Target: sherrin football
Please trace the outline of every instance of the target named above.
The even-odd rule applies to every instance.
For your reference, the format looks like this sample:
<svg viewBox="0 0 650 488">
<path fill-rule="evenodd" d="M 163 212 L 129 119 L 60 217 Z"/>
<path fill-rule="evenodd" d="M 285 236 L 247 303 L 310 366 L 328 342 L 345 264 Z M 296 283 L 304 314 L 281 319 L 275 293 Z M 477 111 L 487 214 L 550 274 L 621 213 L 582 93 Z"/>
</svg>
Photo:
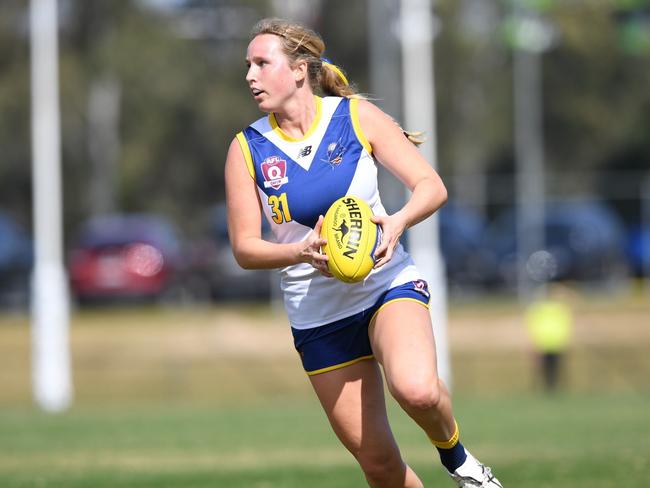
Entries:
<svg viewBox="0 0 650 488">
<path fill-rule="evenodd" d="M 328 269 L 333 276 L 346 283 L 353 283 L 361 281 L 371 272 L 375 263 L 373 255 L 380 240 L 380 228 L 369 218 L 374 214 L 366 202 L 356 196 L 345 196 L 335 201 L 326 212 L 321 229 L 321 237 L 328 241 L 323 247 L 323 251 L 328 257 Z"/>
</svg>

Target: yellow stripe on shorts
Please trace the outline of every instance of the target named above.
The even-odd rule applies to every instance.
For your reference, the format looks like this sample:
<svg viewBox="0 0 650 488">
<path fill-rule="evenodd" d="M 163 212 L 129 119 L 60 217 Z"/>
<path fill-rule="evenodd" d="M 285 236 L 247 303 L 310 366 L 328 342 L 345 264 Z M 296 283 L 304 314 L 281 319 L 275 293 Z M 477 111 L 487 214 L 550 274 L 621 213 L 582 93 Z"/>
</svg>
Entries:
<svg viewBox="0 0 650 488">
<path fill-rule="evenodd" d="M 361 361 L 370 359 L 374 358 L 374 355 L 369 355 L 367 356 L 363 356 L 350 361 L 327 367 L 312 371 L 308 371 L 306 372 L 308 376 L 311 376 L 331 371 L 345 367 Z"/>
</svg>

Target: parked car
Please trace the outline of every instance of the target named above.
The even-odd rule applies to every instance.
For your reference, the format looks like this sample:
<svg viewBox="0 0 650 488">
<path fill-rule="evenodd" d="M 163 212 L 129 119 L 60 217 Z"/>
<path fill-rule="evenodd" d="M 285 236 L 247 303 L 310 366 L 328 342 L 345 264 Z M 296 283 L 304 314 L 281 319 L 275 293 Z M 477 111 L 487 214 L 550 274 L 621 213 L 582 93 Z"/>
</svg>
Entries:
<svg viewBox="0 0 650 488">
<path fill-rule="evenodd" d="M 452 291 L 456 288 L 463 289 L 479 287 L 485 284 L 493 264 L 491 255 L 484 245 L 484 237 L 487 225 L 485 220 L 480 214 L 469 207 L 450 201 L 438 211 L 440 243 L 441 251 L 444 260 L 448 283 Z"/>
<path fill-rule="evenodd" d="M 7 307 L 16 307 L 25 308 L 29 301 L 30 282 L 33 263 L 33 242 L 21 225 L 17 222 L 6 212 L 0 212 L 0 305 Z"/>
<path fill-rule="evenodd" d="M 69 255 L 69 271 L 72 293 L 81 302 L 116 300 L 138 300 L 145 299 L 178 300 L 192 296 L 192 263 L 179 231 L 169 220 L 161 216 L 149 214 L 119 214 L 91 218 L 82 225 Z"/>
<path fill-rule="evenodd" d="M 547 280 L 573 280 L 589 282 L 605 281 L 627 275 L 627 266 L 624 254 L 625 237 L 623 224 L 619 216 L 609 207 L 602 202 L 592 201 L 557 201 L 546 204 L 544 225 L 545 237 L 544 254 L 551 263 L 553 270 L 548 273 Z M 517 246 L 516 215 L 514 209 L 507 209 L 489 227 L 486 237 L 486 244 L 493 254 L 494 258 L 493 278 L 497 282 L 513 285 L 517 278 Z"/>
<path fill-rule="evenodd" d="M 227 300 L 241 300 L 245 301 L 266 300 L 270 299 L 274 291 L 274 287 L 279 287 L 279 276 L 275 270 L 249 270 L 241 268 L 234 258 L 228 235 L 227 222 L 227 213 L 225 204 L 218 204 L 213 207 L 210 217 L 210 235 L 216 249 L 216 264 L 210 280 L 213 299 L 218 301 Z M 263 218 L 262 227 L 262 234 L 271 240 L 269 224 Z"/>
<path fill-rule="evenodd" d="M 626 254 L 633 274 L 637 277 L 647 276 L 650 270 L 650 228 L 643 228 L 640 224 L 630 229 L 627 236 Z"/>
</svg>

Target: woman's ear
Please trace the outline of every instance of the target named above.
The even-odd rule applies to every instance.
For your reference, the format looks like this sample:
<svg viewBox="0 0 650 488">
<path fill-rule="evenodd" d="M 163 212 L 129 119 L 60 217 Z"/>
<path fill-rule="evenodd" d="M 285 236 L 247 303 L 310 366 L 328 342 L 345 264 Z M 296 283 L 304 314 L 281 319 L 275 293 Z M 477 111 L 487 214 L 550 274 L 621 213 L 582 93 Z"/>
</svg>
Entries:
<svg viewBox="0 0 650 488">
<path fill-rule="evenodd" d="M 297 83 L 306 80 L 308 71 L 308 62 L 303 59 L 299 59 L 301 60 L 297 60 L 293 67 L 294 77 Z"/>
</svg>

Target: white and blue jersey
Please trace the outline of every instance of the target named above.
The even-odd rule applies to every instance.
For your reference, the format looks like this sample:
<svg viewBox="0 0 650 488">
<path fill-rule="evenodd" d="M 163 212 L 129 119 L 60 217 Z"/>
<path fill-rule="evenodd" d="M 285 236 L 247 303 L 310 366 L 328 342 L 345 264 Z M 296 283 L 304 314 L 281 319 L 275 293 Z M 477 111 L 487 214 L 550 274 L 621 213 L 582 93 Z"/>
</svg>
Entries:
<svg viewBox="0 0 650 488">
<path fill-rule="evenodd" d="M 300 242 L 306 238 L 317 222 L 335 200 L 346 195 L 357 196 L 366 201 L 375 215 L 387 215 L 378 193 L 377 170 L 370 146 L 360 127 L 357 110 L 358 100 L 335 97 L 315 97 L 317 112 L 312 126 L 302 139 L 291 138 L 280 130 L 273 114 L 261 118 L 237 135 L 251 175 L 255 180 L 264 213 L 270 224 L 276 241 L 282 243 Z M 281 286 L 290 323 L 295 329 L 307 329 L 330 323 L 370 308 L 387 289 L 421 278 L 408 253 L 398 244 L 390 262 L 374 271 L 361 283 L 347 284 L 333 278 L 324 277 L 307 262 L 281 268 Z"/>
</svg>

